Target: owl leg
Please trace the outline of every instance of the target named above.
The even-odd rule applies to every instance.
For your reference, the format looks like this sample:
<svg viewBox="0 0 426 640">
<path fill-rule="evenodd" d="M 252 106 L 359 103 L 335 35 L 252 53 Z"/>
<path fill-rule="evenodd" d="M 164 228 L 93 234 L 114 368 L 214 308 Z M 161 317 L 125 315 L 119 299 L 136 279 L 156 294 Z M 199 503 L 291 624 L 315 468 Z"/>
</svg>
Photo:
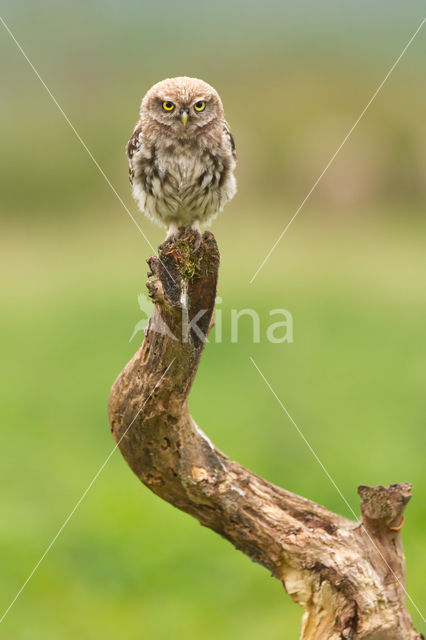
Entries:
<svg viewBox="0 0 426 640">
<path fill-rule="evenodd" d="M 170 223 L 167 228 L 167 232 L 165 240 L 156 249 L 160 252 L 170 240 L 174 243 L 175 243 L 179 232 L 177 224 L 173 223 Z"/>
<path fill-rule="evenodd" d="M 200 222 L 197 218 L 191 225 L 191 229 L 196 232 L 201 233 Z"/>
<path fill-rule="evenodd" d="M 170 223 L 170 224 L 167 229 L 166 241 L 167 240 L 169 240 L 177 236 L 178 234 L 178 227 L 176 223 Z"/>
<path fill-rule="evenodd" d="M 193 253 L 197 251 L 199 248 L 201 244 L 202 236 L 200 225 L 200 221 L 197 219 L 192 223 L 191 228 L 196 234 L 196 238 L 194 246 Z"/>
</svg>

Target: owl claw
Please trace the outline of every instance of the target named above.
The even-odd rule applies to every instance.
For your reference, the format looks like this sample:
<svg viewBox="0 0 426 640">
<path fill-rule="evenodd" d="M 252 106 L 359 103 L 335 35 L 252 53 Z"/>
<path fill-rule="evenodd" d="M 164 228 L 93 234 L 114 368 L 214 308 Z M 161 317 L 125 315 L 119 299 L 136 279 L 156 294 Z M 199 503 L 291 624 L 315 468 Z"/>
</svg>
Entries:
<svg viewBox="0 0 426 640">
<path fill-rule="evenodd" d="M 174 234 L 172 235 L 168 235 L 164 241 L 159 245 L 158 245 L 157 249 L 159 253 L 163 251 L 167 248 L 168 248 L 171 243 L 173 248 L 175 248 L 178 237 L 178 236 Z"/>
<path fill-rule="evenodd" d="M 192 249 L 192 253 L 193 253 L 197 252 L 201 245 L 202 239 L 202 235 L 200 231 L 197 231 L 193 250 Z"/>
<path fill-rule="evenodd" d="M 199 228 L 199 225 L 189 225 L 185 227 L 181 227 L 175 231 L 174 229 L 169 231 L 166 238 L 157 248 L 159 253 L 163 252 L 165 249 L 176 248 L 177 241 L 181 238 L 181 239 L 188 240 L 192 236 L 194 239 L 194 245 L 192 250 L 192 254 L 198 251 L 201 245 L 202 239 L 202 234 Z"/>
<path fill-rule="evenodd" d="M 199 220 L 195 220 L 191 226 L 190 228 L 190 232 L 195 235 L 194 247 L 191 253 L 195 253 L 200 248 L 202 239 L 202 235 L 200 227 L 200 223 Z"/>
</svg>

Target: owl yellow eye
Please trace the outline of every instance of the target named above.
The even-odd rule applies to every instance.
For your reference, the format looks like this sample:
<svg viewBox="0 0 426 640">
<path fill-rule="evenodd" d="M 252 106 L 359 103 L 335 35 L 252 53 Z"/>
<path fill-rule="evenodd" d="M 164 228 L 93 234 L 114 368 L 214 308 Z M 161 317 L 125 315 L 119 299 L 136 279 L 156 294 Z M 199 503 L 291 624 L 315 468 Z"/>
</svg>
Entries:
<svg viewBox="0 0 426 640">
<path fill-rule="evenodd" d="M 205 101 L 199 101 L 194 104 L 194 110 L 198 112 L 200 112 L 204 110 L 206 106 L 206 105 Z"/>
<path fill-rule="evenodd" d="M 167 112 L 170 112 L 174 110 L 175 106 L 173 102 L 169 101 L 164 101 L 162 104 L 163 110 Z"/>
</svg>

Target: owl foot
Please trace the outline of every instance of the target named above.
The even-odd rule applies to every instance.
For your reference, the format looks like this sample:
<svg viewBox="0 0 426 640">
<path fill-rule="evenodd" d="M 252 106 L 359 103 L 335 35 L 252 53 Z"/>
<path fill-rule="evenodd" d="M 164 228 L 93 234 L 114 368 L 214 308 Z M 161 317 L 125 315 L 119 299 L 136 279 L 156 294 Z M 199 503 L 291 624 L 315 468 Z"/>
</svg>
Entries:
<svg viewBox="0 0 426 640">
<path fill-rule="evenodd" d="M 193 253 L 197 252 L 201 245 L 202 239 L 202 235 L 200 231 L 198 231 L 195 238 L 194 247 L 192 251 L 192 253 Z"/>
<path fill-rule="evenodd" d="M 168 229 L 166 239 L 157 248 L 159 253 L 167 249 L 174 249 L 179 239 L 188 240 L 191 238 L 193 245 L 192 254 L 198 251 L 201 245 L 202 239 L 202 231 L 201 233 L 199 222 L 197 221 L 192 224 L 185 227 L 178 227 L 172 224 Z"/>
<path fill-rule="evenodd" d="M 199 221 L 197 220 L 191 225 L 190 230 L 195 233 L 195 238 L 194 247 L 191 253 L 195 253 L 200 248 L 202 240 L 202 235 Z"/>
<path fill-rule="evenodd" d="M 166 249 L 175 249 L 178 238 L 178 234 L 173 236 L 168 236 L 157 248 L 158 254 Z"/>
<path fill-rule="evenodd" d="M 199 224 L 192 224 L 194 225 L 184 227 L 184 234 L 188 237 L 192 236 L 194 239 L 194 245 L 191 253 L 195 253 L 200 248 L 202 239 L 202 234 L 200 230 Z"/>
<path fill-rule="evenodd" d="M 158 252 L 161 252 L 170 242 L 174 247 L 176 244 L 176 242 L 179 234 L 179 230 L 177 226 L 178 225 L 172 224 L 167 228 L 167 234 L 165 239 L 157 248 Z"/>
</svg>

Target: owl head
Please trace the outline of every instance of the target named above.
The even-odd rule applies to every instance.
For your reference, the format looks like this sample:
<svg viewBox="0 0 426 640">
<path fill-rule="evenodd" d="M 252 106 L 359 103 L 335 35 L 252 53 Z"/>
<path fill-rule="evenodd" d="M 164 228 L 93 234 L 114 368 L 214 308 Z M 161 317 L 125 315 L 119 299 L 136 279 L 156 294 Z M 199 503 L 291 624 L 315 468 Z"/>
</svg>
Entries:
<svg viewBox="0 0 426 640">
<path fill-rule="evenodd" d="M 222 101 L 215 89 L 205 82 L 199 79 L 187 77 L 177 77 L 163 80 L 152 87 L 142 100 L 140 115 L 142 121 L 153 123 L 167 128 L 168 134 L 173 134 L 177 137 L 188 137 L 206 128 L 210 125 L 223 120 L 224 116 Z"/>
</svg>

